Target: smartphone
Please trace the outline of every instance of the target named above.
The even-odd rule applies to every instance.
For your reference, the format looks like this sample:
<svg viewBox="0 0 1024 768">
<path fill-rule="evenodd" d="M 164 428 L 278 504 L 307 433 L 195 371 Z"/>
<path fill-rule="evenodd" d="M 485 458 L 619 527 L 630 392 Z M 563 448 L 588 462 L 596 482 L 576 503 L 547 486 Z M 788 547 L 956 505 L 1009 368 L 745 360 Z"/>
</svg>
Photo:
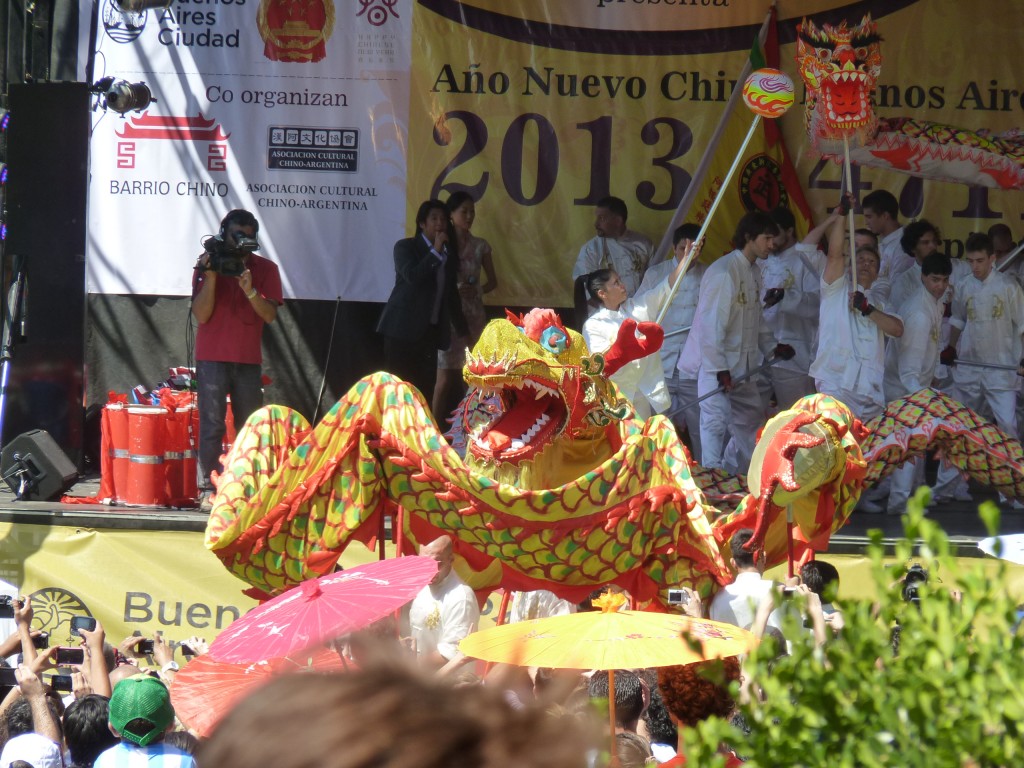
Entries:
<svg viewBox="0 0 1024 768">
<path fill-rule="evenodd" d="M 0 686 L 17 686 L 18 684 L 14 668 L 10 667 L 0 667 Z"/>
<path fill-rule="evenodd" d="M 784 587 L 781 591 L 782 599 L 790 599 L 797 593 L 797 589 L 793 587 Z"/>
<path fill-rule="evenodd" d="M 55 658 L 55 662 L 58 666 L 67 665 L 79 665 L 84 663 L 85 659 L 85 650 L 81 647 L 59 647 L 56 652 Z"/>
<path fill-rule="evenodd" d="M 49 683 L 54 691 L 63 692 L 70 692 L 73 690 L 72 679 L 71 675 L 52 675 L 49 679 Z"/>
<path fill-rule="evenodd" d="M 96 630 L 96 619 L 88 616 L 73 616 L 71 619 L 71 635 L 76 637 L 80 636 L 79 629 L 84 629 L 90 632 Z"/>
<path fill-rule="evenodd" d="M 689 595 L 684 589 L 668 589 L 667 601 L 669 605 L 687 605 L 691 599 Z"/>
<path fill-rule="evenodd" d="M 154 639 L 143 639 L 136 647 L 136 652 L 141 655 L 152 655 L 154 652 Z"/>
<path fill-rule="evenodd" d="M 46 631 L 41 633 L 33 637 L 33 644 L 36 649 L 47 649 L 49 646 L 49 635 Z"/>
<path fill-rule="evenodd" d="M 179 643 L 178 647 L 184 657 L 191 658 L 197 655 L 195 652 L 190 646 L 185 643 Z"/>
<path fill-rule="evenodd" d="M 0 618 L 8 618 L 6 619 L 14 618 L 14 612 L 13 599 L 10 595 L 0 596 Z"/>
</svg>

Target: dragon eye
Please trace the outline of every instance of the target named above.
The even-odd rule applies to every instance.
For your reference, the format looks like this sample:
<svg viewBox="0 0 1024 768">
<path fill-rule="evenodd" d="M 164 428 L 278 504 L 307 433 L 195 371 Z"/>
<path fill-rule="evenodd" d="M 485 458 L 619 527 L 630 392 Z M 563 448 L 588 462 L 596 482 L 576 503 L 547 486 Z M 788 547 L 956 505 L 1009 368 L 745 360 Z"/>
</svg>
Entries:
<svg viewBox="0 0 1024 768">
<path fill-rule="evenodd" d="M 547 328 L 541 333 L 540 344 L 548 351 L 554 354 L 560 354 L 568 348 L 569 344 L 569 340 L 565 332 L 558 328 L 553 326 Z"/>
<path fill-rule="evenodd" d="M 817 49 L 818 57 L 821 61 L 826 63 L 830 62 L 832 57 L 832 53 L 830 50 L 821 48 L 822 49 Z"/>
<path fill-rule="evenodd" d="M 866 47 L 859 47 L 855 49 L 855 54 L 857 59 L 862 60 L 867 58 L 868 50 Z"/>
</svg>

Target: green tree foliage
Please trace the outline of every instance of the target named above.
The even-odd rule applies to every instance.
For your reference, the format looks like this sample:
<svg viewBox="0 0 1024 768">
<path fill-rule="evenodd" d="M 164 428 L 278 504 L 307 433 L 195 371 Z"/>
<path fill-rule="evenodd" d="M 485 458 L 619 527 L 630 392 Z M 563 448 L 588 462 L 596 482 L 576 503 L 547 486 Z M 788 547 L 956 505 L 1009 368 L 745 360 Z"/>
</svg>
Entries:
<svg viewBox="0 0 1024 768">
<path fill-rule="evenodd" d="M 791 655 L 773 662 L 767 642 L 752 654 L 746 673 L 762 688 L 764 701 L 740 705 L 751 732 L 746 734 L 715 718 L 683 733 L 689 766 L 723 766 L 718 744 L 727 743 L 753 768 L 882 768 L 975 768 L 1024 766 L 1024 628 L 1017 627 L 1015 600 L 1004 591 L 1006 565 L 1001 563 L 997 577 L 986 576 L 978 562 L 966 564 L 954 559 L 949 540 L 938 525 L 921 514 L 927 491 L 921 490 L 911 504 L 896 552 L 900 568 L 885 567 L 881 531 L 872 531 L 869 550 L 880 601 L 844 602 L 845 629 L 821 648 L 815 648 L 811 637 L 790 626 L 786 636 L 804 638 L 795 643 Z M 929 570 L 929 581 L 920 588 L 920 603 L 904 601 L 902 576 L 916 562 Z M 999 511 L 988 502 L 979 510 L 991 532 L 997 532 Z M 893 629 L 898 626 L 898 650 L 894 650 Z"/>
</svg>

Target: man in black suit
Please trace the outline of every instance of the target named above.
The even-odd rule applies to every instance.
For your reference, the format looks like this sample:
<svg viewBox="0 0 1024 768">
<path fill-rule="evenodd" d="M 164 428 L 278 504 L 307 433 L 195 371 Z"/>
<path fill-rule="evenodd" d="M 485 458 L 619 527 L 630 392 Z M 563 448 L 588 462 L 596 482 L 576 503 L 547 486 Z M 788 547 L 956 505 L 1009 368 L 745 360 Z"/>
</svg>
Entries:
<svg viewBox="0 0 1024 768">
<path fill-rule="evenodd" d="M 449 245 L 449 223 L 444 204 L 437 200 L 428 200 L 421 204 L 416 217 L 417 235 L 397 242 L 394 247 L 396 283 L 378 322 L 377 332 L 385 337 L 385 358 L 390 372 L 411 383 L 421 391 L 429 408 L 437 367 L 437 350 L 447 350 L 451 342 L 453 325 L 457 335 L 465 335 L 467 331 L 457 286 L 458 262 L 457 248 Z"/>
</svg>

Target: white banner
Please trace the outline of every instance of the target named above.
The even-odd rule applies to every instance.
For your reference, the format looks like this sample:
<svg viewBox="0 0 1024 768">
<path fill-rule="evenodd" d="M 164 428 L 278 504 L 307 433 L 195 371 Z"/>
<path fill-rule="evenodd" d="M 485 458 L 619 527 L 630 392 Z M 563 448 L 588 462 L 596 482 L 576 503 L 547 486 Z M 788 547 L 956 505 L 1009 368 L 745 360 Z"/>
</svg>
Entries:
<svg viewBox="0 0 1024 768">
<path fill-rule="evenodd" d="M 406 229 L 405 186 L 412 0 L 222 0 L 202 3 L 174 2 L 168 10 L 126 14 L 118 10 L 115 0 L 102 0 L 94 77 L 147 83 L 157 101 L 141 113 L 95 112 L 91 151 L 87 285 L 92 293 L 186 295 L 191 292 L 191 270 L 206 235 L 217 234 L 220 219 L 233 207 L 252 211 L 260 222 L 260 253 L 280 264 L 286 298 L 385 301 L 393 284 L 392 246 Z M 88 28 L 92 3 L 82 3 L 82 29 Z"/>
</svg>

